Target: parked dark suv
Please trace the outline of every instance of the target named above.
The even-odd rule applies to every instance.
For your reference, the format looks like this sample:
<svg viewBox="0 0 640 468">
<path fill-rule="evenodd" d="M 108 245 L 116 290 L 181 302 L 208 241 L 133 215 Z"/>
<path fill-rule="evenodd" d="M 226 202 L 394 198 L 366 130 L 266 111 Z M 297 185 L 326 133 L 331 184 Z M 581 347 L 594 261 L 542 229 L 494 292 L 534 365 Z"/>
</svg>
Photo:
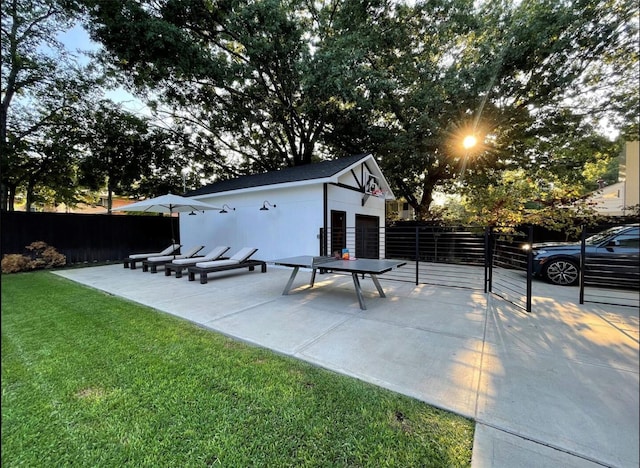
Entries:
<svg viewBox="0 0 640 468">
<path fill-rule="evenodd" d="M 640 261 L 640 224 L 631 224 L 611 228 L 587 238 L 585 243 L 586 265 L 585 275 L 598 271 L 591 275 L 608 279 L 605 283 L 615 285 L 626 285 L 638 288 L 638 273 Z M 531 246 L 533 253 L 533 275 L 544 278 L 553 284 L 562 285 L 573 285 L 578 284 L 581 246 L 581 242 L 567 243 L 537 243 Z"/>
</svg>

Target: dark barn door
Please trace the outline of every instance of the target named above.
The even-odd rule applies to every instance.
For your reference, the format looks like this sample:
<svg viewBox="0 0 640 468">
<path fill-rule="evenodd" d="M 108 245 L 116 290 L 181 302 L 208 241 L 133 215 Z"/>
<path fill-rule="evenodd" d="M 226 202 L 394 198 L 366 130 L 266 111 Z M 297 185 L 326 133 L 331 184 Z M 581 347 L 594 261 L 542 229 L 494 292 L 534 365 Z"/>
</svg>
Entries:
<svg viewBox="0 0 640 468">
<path fill-rule="evenodd" d="M 341 252 L 346 246 L 346 212 L 333 210 L 331 212 L 331 226 L 330 231 L 331 249 L 328 255 L 333 255 L 337 251 Z"/>
<path fill-rule="evenodd" d="M 356 258 L 379 258 L 380 236 L 379 221 L 379 217 L 364 215 L 356 215 L 356 250 L 355 254 Z"/>
</svg>

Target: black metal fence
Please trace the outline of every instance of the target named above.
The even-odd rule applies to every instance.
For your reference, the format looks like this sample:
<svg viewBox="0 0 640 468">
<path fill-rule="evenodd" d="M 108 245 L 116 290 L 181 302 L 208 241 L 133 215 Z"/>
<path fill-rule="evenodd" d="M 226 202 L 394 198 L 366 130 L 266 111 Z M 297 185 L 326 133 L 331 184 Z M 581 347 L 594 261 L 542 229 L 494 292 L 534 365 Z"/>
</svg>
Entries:
<svg viewBox="0 0 640 468">
<path fill-rule="evenodd" d="M 479 290 L 484 290 L 485 243 L 483 230 L 463 227 L 447 227 L 421 226 L 409 227 L 399 226 L 385 228 L 385 257 L 403 259 L 407 260 L 407 266 L 384 275 L 388 279 L 414 282 L 416 284 L 429 284 Z"/>
<path fill-rule="evenodd" d="M 106 262 L 116 262 L 122 260 L 132 253 L 162 250 L 171 244 L 171 224 L 173 222 L 177 240 L 179 237 L 179 224 L 177 218 L 157 216 L 89 214 L 78 214 L 2 211 L 0 215 L 0 249 L 1 255 L 16 253 L 20 254 L 25 253 L 25 247 L 35 241 L 44 241 L 66 256 L 68 265 L 85 263 Z"/>
<path fill-rule="evenodd" d="M 637 244 L 637 240 L 628 248 L 621 248 L 617 246 L 605 247 L 593 250 L 587 249 L 587 240 L 590 236 L 599 232 L 585 228 L 582 233 L 580 259 L 580 304 L 587 302 L 636 307 L 640 307 L 640 248 Z"/>
<path fill-rule="evenodd" d="M 506 228 L 508 229 L 494 228 L 487 229 L 486 235 L 487 247 L 486 251 L 487 265 L 486 272 L 487 290 L 529 312 L 531 311 L 532 285 L 532 259 L 531 250 L 526 247 L 533 243 L 533 227 L 527 227 L 518 229 Z"/>
<path fill-rule="evenodd" d="M 349 248 L 350 254 L 359 258 L 390 258 L 406 260 L 407 264 L 403 267 L 385 274 L 385 279 L 409 282 L 416 284 L 428 284 L 479 290 L 485 290 L 485 233 L 483 228 L 447 227 L 432 226 L 393 226 L 380 229 L 374 228 L 348 228 L 339 231 L 330 229 L 320 231 L 320 252 L 324 256 L 342 248 Z M 365 249 L 360 247 L 364 241 L 369 246 L 376 245 L 375 249 Z M 336 244 L 336 239 L 340 240 L 342 244 Z"/>
<path fill-rule="evenodd" d="M 393 226 L 380 229 L 366 228 L 361 229 L 349 228 L 336 232 L 320 230 L 321 254 L 326 255 L 340 248 L 347 248 L 359 258 L 376 258 L 381 257 L 407 260 L 406 266 L 386 273 L 384 279 L 424 284 L 479 290 L 495 294 L 527 311 L 531 311 L 532 281 L 531 260 L 527 250 L 523 249 L 523 244 L 532 242 L 534 230 L 530 227 L 519 231 L 512 229 L 487 229 L 480 227 L 449 227 L 416 225 L 412 226 Z M 366 239 L 368 244 L 380 246 L 374 255 L 358 247 L 360 239 Z M 336 245 L 335 239 L 340 239 L 343 245 Z"/>
</svg>

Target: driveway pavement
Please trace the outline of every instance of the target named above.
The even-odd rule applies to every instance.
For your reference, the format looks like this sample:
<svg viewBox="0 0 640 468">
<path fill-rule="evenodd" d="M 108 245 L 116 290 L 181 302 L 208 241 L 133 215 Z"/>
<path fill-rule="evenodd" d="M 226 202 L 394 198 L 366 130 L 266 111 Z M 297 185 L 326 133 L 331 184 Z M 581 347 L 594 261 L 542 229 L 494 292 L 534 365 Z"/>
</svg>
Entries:
<svg viewBox="0 0 640 468">
<path fill-rule="evenodd" d="M 314 288 L 308 288 L 309 273 L 301 270 L 290 296 L 281 295 L 291 270 L 269 267 L 268 273 L 235 271 L 211 274 L 207 285 L 172 277 L 126 269 L 121 264 L 59 271 L 60 276 L 186 319 L 213 330 L 376 384 L 476 420 L 472 467 L 639 467 L 639 308 L 578 303 L 578 290 L 534 282 L 533 313 L 526 313 L 498 297 L 471 290 L 404 283 L 380 278 L 387 297 L 380 299 L 369 277 L 361 281 L 368 310 L 361 310 L 349 275 L 318 275 Z"/>
</svg>

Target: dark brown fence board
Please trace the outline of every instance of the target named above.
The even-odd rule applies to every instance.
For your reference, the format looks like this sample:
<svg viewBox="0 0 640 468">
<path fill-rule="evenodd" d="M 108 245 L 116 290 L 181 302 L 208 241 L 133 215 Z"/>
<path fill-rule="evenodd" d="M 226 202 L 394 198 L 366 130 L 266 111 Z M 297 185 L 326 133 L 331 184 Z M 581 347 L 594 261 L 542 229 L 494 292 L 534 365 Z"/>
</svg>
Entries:
<svg viewBox="0 0 640 468">
<path fill-rule="evenodd" d="M 36 212 L 15 212 L 3 211 L 0 215 L 0 246 L 2 255 L 13 253 L 25 253 L 25 246 L 36 241 L 43 241 L 52 246 L 67 257 L 67 264 L 121 261 L 132 253 L 162 250 L 171 243 L 171 224 L 173 221 L 177 239 L 179 239 L 178 218 L 159 216 L 48 213 Z"/>
</svg>

